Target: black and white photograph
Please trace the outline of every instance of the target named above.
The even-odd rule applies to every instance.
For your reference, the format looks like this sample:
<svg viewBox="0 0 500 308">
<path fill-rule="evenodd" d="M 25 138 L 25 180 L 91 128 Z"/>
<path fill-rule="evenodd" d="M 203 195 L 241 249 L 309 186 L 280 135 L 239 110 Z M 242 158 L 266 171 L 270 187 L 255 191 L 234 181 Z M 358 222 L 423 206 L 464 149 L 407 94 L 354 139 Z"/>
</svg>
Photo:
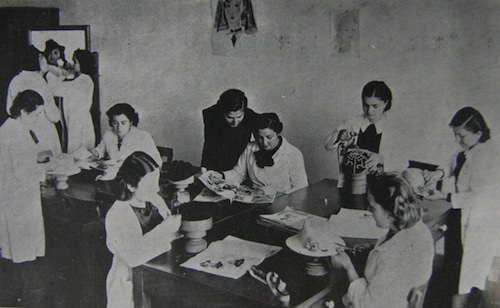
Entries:
<svg viewBox="0 0 500 308">
<path fill-rule="evenodd" d="M 495 162 L 500 152 L 500 2 L 496 0 L 307 0 L 192 0 L 188 1 L 32 0 L 0 0 L 0 261 L 0 307 L 146 307 L 483 308 L 500 308 L 500 166 Z"/>
</svg>

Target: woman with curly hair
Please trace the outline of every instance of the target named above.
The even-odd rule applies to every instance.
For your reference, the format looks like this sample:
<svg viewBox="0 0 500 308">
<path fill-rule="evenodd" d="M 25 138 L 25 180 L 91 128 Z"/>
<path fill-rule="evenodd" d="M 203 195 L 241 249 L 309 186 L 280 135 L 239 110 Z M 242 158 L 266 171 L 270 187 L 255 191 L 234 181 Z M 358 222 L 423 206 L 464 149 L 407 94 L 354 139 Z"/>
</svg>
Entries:
<svg viewBox="0 0 500 308">
<path fill-rule="evenodd" d="M 398 173 L 383 173 L 380 177 L 368 177 L 368 191 L 367 196 L 369 208 L 378 227 L 389 229 L 387 235 L 378 240 L 374 248 L 369 254 L 363 276 L 359 276 L 349 256 L 340 247 L 337 255 L 331 257 L 331 263 L 335 268 L 344 269 L 350 282 L 347 294 L 343 298 L 344 304 L 349 307 L 407 307 L 407 298 L 412 288 L 425 284 L 431 276 L 434 253 L 434 243 L 430 232 L 426 225 L 421 221 L 422 213 L 418 200 L 410 185 L 404 177 Z"/>
</svg>

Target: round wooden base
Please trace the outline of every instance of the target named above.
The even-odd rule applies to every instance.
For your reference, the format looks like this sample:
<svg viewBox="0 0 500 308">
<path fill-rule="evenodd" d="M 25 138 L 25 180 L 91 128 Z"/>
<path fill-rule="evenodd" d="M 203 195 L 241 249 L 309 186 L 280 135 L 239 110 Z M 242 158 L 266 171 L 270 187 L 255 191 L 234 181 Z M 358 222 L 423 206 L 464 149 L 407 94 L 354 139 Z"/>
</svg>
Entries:
<svg viewBox="0 0 500 308">
<path fill-rule="evenodd" d="M 311 276 L 323 276 L 327 274 L 328 274 L 328 269 L 325 265 L 325 260 L 324 260 L 320 258 L 311 257 L 306 261 L 305 270 L 306 268 L 306 273 Z"/>
</svg>

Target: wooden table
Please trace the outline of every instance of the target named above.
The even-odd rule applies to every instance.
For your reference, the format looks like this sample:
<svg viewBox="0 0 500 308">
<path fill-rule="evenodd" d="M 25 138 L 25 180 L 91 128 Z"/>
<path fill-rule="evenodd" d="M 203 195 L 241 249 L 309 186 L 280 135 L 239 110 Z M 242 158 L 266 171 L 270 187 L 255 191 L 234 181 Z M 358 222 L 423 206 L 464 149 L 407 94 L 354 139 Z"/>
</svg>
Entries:
<svg viewBox="0 0 500 308">
<path fill-rule="evenodd" d="M 333 289 L 337 296 L 341 296 L 347 287 L 345 273 L 332 269 L 327 276 L 315 277 L 307 275 L 304 268 L 305 258 L 289 250 L 284 243 L 291 234 L 257 224 L 258 214 L 280 211 L 287 206 L 323 217 L 327 217 L 345 207 L 362 209 L 366 208 L 365 196 L 347 196 L 336 188 L 336 180 L 323 180 L 302 190 L 277 198 L 272 205 L 248 205 L 235 203 L 231 205 L 217 205 L 212 208 L 204 204 L 205 210 L 211 210 L 218 216 L 212 229 L 207 232 L 206 238 L 209 243 L 222 239 L 229 234 L 247 240 L 284 247 L 280 252 L 267 259 L 257 267 L 266 272 L 275 270 L 288 285 L 287 289 L 291 295 L 290 306 L 307 307 L 317 302 Z M 248 274 L 236 280 L 217 276 L 181 267 L 179 265 L 192 256 L 184 251 L 183 238 L 173 242 L 172 250 L 133 270 L 135 307 L 161 307 L 166 306 L 209 307 L 258 307 L 279 306 L 280 302 L 273 295 L 267 285 L 257 281 Z M 444 235 L 439 226 L 444 223 L 451 206 L 447 202 L 433 201 L 424 203 L 425 214 L 423 219 L 432 231 L 435 241 Z M 230 210 L 227 214 L 222 211 Z"/>
</svg>

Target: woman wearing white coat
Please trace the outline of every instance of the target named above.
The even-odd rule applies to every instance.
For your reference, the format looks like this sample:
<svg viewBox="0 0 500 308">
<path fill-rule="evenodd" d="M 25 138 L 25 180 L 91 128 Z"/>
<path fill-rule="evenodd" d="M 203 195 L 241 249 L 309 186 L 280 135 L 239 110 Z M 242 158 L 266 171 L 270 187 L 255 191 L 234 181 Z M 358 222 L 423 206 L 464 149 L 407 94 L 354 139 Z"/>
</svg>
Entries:
<svg viewBox="0 0 500 308">
<path fill-rule="evenodd" d="M 392 93 L 388 86 L 382 81 L 372 81 L 364 85 L 361 96 L 362 100 L 363 114 L 355 116 L 346 120 L 326 138 L 324 146 L 329 151 L 337 150 L 341 147 L 356 146 L 371 153 L 367 162 L 367 169 L 372 174 L 379 174 L 383 171 L 402 171 L 407 168 L 408 162 L 403 150 L 398 144 L 403 134 L 401 134 L 401 127 L 396 125 L 388 114 L 392 106 Z M 345 181 L 345 177 L 341 170 L 339 170 L 339 175 L 338 188 L 344 187 Z M 339 164 L 342 160 L 342 152 L 339 158 Z"/>
<path fill-rule="evenodd" d="M 117 200 L 107 214 L 106 219 L 107 246 L 114 255 L 112 265 L 107 278 L 107 306 L 121 308 L 134 307 L 132 277 L 132 268 L 142 265 L 157 256 L 170 250 L 172 241 L 180 226 L 181 220 L 181 215 L 173 216 L 162 198 L 158 195 L 159 189 L 159 168 L 154 159 L 144 152 L 134 152 L 123 162 L 116 179 L 117 187 L 116 194 Z"/>
<path fill-rule="evenodd" d="M 40 182 L 45 181 L 45 168 L 37 163 L 37 147 L 34 139 L 29 133 L 40 117 L 45 117 L 43 105 L 43 98 L 36 92 L 29 89 L 18 94 L 14 100 L 9 111 L 10 117 L 0 128 L 0 243 L 1 257 L 11 261 L 16 276 L 21 278 L 27 293 L 22 296 L 22 306 L 40 306 L 44 291 L 44 277 L 41 257 L 45 256 L 45 234 L 40 195 Z M 2 277 L 2 279 L 9 281 L 9 277 Z"/>
<path fill-rule="evenodd" d="M 74 70 L 75 78 L 71 80 L 57 80 L 51 84 L 53 90 L 55 95 L 63 97 L 64 115 L 68 132 L 68 137 L 67 152 L 71 153 L 82 147 L 90 150 L 95 147 L 95 136 L 93 123 L 90 112 L 93 100 L 94 84 L 91 76 L 95 74 L 97 70 L 94 58 L 90 51 L 77 49 L 73 54 Z"/>
<path fill-rule="evenodd" d="M 453 299 L 453 307 L 463 307 L 468 298 L 472 288 L 484 290 L 487 276 L 494 256 L 500 256 L 500 238 L 498 234 L 500 223 L 500 212 L 498 187 L 499 173 L 495 159 L 498 155 L 490 140 L 490 131 L 481 114 L 475 109 L 471 107 L 465 107 L 456 113 L 450 123 L 457 141 L 461 145 L 461 150 L 453 156 L 448 164 L 433 172 L 424 172 L 427 183 L 434 183 L 438 180 L 451 177 L 455 177 L 455 189 L 447 194 L 439 192 L 429 197 L 433 199 L 445 198 L 452 203 L 453 208 L 461 210 L 461 241 L 463 249 L 460 271 L 458 294 Z"/>
<path fill-rule="evenodd" d="M 26 49 L 22 57 L 21 67 L 22 71 L 12 79 L 9 85 L 6 103 L 6 109 L 8 113 L 17 95 L 21 92 L 28 89 L 36 91 L 43 98 L 45 115 L 39 118 L 37 122 L 33 124 L 32 131 L 35 133 L 38 140 L 38 152 L 50 151 L 55 155 L 61 153 L 61 147 L 58 134 L 54 124 L 60 121 L 60 112 L 55 103 L 52 91 L 43 76 L 47 72 L 48 68 L 47 62 L 44 56 L 34 46 L 30 45 Z"/>
</svg>

